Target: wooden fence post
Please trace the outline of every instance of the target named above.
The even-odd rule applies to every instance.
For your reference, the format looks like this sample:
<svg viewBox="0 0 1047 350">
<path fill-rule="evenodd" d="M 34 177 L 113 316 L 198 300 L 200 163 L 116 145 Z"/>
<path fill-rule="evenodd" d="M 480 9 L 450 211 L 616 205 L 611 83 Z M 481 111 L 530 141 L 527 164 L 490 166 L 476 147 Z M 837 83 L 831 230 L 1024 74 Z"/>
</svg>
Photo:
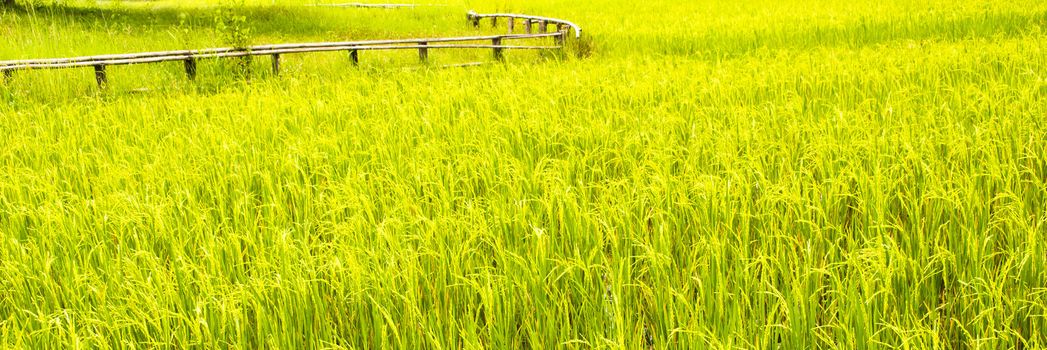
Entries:
<svg viewBox="0 0 1047 350">
<path fill-rule="evenodd" d="M 494 46 L 493 51 L 495 60 L 504 61 L 505 59 L 503 48 L 501 47 L 502 43 L 502 37 L 497 37 L 492 39 L 492 45 Z"/>
<path fill-rule="evenodd" d="M 349 51 L 350 60 L 354 66 L 358 66 L 359 64 L 359 55 L 358 50 L 354 49 Z"/>
<path fill-rule="evenodd" d="M 528 18 L 524 20 L 526 34 L 532 34 L 532 26 L 533 28 L 532 20 Z"/>
<path fill-rule="evenodd" d="M 539 22 L 539 33 L 547 33 L 548 30 L 547 25 L 548 27 L 548 22 L 544 20 L 540 21 Z"/>
<path fill-rule="evenodd" d="M 514 31 L 515 23 L 515 19 L 512 17 L 508 17 L 507 20 L 508 34 L 512 34 Z"/>
<path fill-rule="evenodd" d="M 421 62 L 424 63 L 428 63 L 428 49 L 426 46 L 429 44 L 426 42 L 419 42 L 419 57 Z"/>
<path fill-rule="evenodd" d="M 280 55 L 278 54 L 273 54 L 272 57 L 272 67 L 273 75 L 279 75 L 280 71 Z"/>
<path fill-rule="evenodd" d="M 188 79 L 192 81 L 196 79 L 197 73 L 197 63 L 195 58 L 190 57 L 183 61 L 185 72 Z"/>
<path fill-rule="evenodd" d="M 498 19 L 497 17 L 491 17 L 491 22 L 492 28 L 496 28 L 497 27 Z"/>
<path fill-rule="evenodd" d="M 94 67 L 96 82 L 100 89 L 105 89 L 108 85 L 107 73 L 105 65 L 95 65 Z"/>
<path fill-rule="evenodd" d="M 555 45 L 559 47 L 557 50 L 560 58 L 566 57 L 567 48 L 566 45 L 566 35 L 567 35 L 565 31 L 559 31 L 557 35 L 554 38 Z"/>
</svg>

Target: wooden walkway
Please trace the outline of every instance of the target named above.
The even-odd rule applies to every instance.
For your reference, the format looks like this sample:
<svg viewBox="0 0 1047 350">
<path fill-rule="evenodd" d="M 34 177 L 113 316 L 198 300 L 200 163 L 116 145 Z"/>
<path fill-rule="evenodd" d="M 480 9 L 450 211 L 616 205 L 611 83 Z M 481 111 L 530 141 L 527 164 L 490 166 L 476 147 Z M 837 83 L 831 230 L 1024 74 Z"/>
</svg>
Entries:
<svg viewBox="0 0 1047 350">
<path fill-rule="evenodd" d="M 450 49 L 476 49 L 491 50 L 495 60 L 505 60 L 505 50 L 564 50 L 569 30 L 576 39 L 581 37 L 581 28 L 570 22 L 552 18 L 514 14 L 480 14 L 470 11 L 467 18 L 474 26 L 479 27 L 481 19 L 490 19 L 493 27 L 497 27 L 501 18 L 506 24 L 508 33 L 501 35 L 409 39 L 378 40 L 261 45 L 242 48 L 218 48 L 124 54 L 41 59 L 0 61 L 0 70 L 5 81 L 11 78 L 15 72 L 46 69 L 68 69 L 89 67 L 93 69 L 98 86 L 104 89 L 108 84 L 108 67 L 113 66 L 169 62 L 182 62 L 187 77 L 191 80 L 196 78 L 198 61 L 210 59 L 258 56 L 271 56 L 273 74 L 280 74 L 281 55 L 317 52 L 345 51 L 354 65 L 359 64 L 360 51 L 385 50 L 416 50 L 422 63 L 429 61 L 429 50 Z M 553 40 L 552 45 L 507 45 L 509 41 L 548 38 Z M 519 20 L 525 28 L 518 34 L 515 25 Z"/>
</svg>

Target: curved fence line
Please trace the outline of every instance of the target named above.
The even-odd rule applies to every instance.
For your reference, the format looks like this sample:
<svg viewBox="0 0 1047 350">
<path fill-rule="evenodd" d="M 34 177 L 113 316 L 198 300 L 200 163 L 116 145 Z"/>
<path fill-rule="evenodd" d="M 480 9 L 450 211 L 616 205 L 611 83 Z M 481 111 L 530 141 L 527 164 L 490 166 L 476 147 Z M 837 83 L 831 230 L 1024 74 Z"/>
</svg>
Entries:
<svg viewBox="0 0 1047 350">
<path fill-rule="evenodd" d="M 581 27 L 574 23 L 569 21 L 554 18 L 519 14 L 504 13 L 486 14 L 480 14 L 470 11 L 468 17 L 475 27 L 479 27 L 480 19 L 489 18 L 492 20 L 492 26 L 497 26 L 499 17 L 506 19 L 510 33 L 514 28 L 515 20 L 518 19 L 522 20 L 528 33 L 532 32 L 532 26 L 537 24 L 540 32 L 546 32 L 548 25 L 553 24 L 557 26 L 557 32 L 563 32 L 565 28 L 570 28 L 574 33 L 576 39 L 580 39 L 582 35 L 582 31 Z"/>
<path fill-rule="evenodd" d="M 271 56 L 273 74 L 279 74 L 281 55 L 314 52 L 347 51 L 354 66 L 359 64 L 359 51 L 382 50 L 417 50 L 420 61 L 428 62 L 429 50 L 438 49 L 491 49 L 495 59 L 500 61 L 505 59 L 505 50 L 564 50 L 567 29 L 574 29 L 576 39 L 582 34 L 579 26 L 567 21 L 542 17 L 511 14 L 480 14 L 470 11 L 468 17 L 474 26 L 479 26 L 479 19 L 491 17 L 493 26 L 497 26 L 499 18 L 507 18 L 509 33 L 502 35 L 353 41 L 259 45 L 242 48 L 218 48 L 87 56 L 62 58 L 0 61 L 0 69 L 6 82 L 16 71 L 48 69 L 67 69 L 93 66 L 97 83 L 101 89 L 108 85 L 107 67 L 112 66 L 182 61 L 189 80 L 195 79 L 198 60 L 209 59 L 260 56 Z M 507 40 L 554 38 L 554 45 L 506 45 Z M 513 34 L 515 19 L 524 19 L 526 33 Z M 547 32 L 550 24 L 556 25 L 556 32 Z M 534 24 L 538 25 L 538 33 L 534 33 Z M 481 44 L 476 42 L 490 42 Z"/>
</svg>

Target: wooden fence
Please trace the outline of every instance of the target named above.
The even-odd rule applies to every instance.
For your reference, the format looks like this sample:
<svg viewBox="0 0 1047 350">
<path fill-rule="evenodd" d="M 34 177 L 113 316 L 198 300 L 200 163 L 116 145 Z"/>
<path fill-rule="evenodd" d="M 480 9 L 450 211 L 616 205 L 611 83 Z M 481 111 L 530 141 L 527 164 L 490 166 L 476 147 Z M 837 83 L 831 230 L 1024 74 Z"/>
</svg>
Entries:
<svg viewBox="0 0 1047 350">
<path fill-rule="evenodd" d="M 48 69 L 67 69 L 87 67 L 93 68 L 96 81 L 101 89 L 108 85 L 107 67 L 112 66 L 168 62 L 183 62 L 186 76 L 191 80 L 196 78 L 198 61 L 205 59 L 260 56 L 271 56 L 273 74 L 279 74 L 281 55 L 316 52 L 345 51 L 354 65 L 359 63 L 359 52 L 373 50 L 417 50 L 421 62 L 428 62 L 429 50 L 444 49 L 491 49 L 495 60 L 504 60 L 506 50 L 564 50 L 568 29 L 573 29 L 577 38 L 581 36 L 581 29 L 571 22 L 541 17 L 510 14 L 476 14 L 470 10 L 468 19 L 477 27 L 481 18 L 490 18 L 495 26 L 499 18 L 507 18 L 509 33 L 502 35 L 432 38 L 307 43 L 264 45 L 241 48 L 214 48 L 208 49 L 171 51 L 45 59 L 0 61 L 0 71 L 6 81 L 17 71 Z M 507 41 L 542 38 L 553 38 L 553 45 L 507 45 Z M 524 19 L 526 29 L 524 33 L 514 34 L 515 19 Z M 548 32 L 549 24 L 556 26 L 556 31 Z M 535 23 L 538 29 L 534 32 Z"/>
<path fill-rule="evenodd" d="M 490 19 L 493 27 L 498 27 L 499 19 L 503 19 L 506 21 L 508 32 L 512 34 L 515 30 L 515 24 L 518 19 L 524 26 L 524 32 L 530 34 L 536 31 L 539 33 L 549 33 L 548 29 L 551 24 L 556 28 L 555 32 L 566 33 L 569 28 L 573 32 L 576 39 L 580 39 L 582 35 L 582 31 L 581 27 L 569 21 L 554 18 L 516 14 L 501 13 L 491 14 L 480 14 L 470 11 L 468 14 L 468 19 L 475 27 L 479 27 L 482 19 Z"/>
</svg>

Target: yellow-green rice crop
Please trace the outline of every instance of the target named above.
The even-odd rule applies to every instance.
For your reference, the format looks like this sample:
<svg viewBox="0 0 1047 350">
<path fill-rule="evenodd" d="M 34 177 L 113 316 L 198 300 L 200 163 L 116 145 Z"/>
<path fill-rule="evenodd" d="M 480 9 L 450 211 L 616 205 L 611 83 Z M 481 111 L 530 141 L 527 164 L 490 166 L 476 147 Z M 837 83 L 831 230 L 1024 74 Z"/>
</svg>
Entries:
<svg viewBox="0 0 1047 350">
<path fill-rule="evenodd" d="M 0 60 L 223 46 L 233 30 L 216 22 L 243 16 L 242 33 L 252 44 L 493 33 L 489 25 L 475 30 L 465 22 L 464 11 L 525 13 L 569 19 L 586 27 L 592 54 L 583 60 L 512 52 L 507 63 L 460 69 L 420 68 L 413 52 L 364 54 L 358 69 L 341 52 L 286 56 L 281 77 L 266 74 L 263 59 L 249 81 L 234 74 L 231 62 L 203 61 L 199 81 L 188 83 L 176 63 L 111 68 L 110 89 L 98 92 L 89 70 L 19 72 L 0 88 L 0 348 L 70 348 L 737 349 L 1046 349 L 1047 338 L 1047 2 L 1028 0 L 758 0 L 742 2 L 700 0 L 432 1 L 445 6 L 390 10 L 303 7 L 301 2 L 250 1 L 233 4 L 202 1 L 78 2 L 0 12 Z M 433 65 L 489 59 L 490 52 L 433 51 Z"/>
</svg>

